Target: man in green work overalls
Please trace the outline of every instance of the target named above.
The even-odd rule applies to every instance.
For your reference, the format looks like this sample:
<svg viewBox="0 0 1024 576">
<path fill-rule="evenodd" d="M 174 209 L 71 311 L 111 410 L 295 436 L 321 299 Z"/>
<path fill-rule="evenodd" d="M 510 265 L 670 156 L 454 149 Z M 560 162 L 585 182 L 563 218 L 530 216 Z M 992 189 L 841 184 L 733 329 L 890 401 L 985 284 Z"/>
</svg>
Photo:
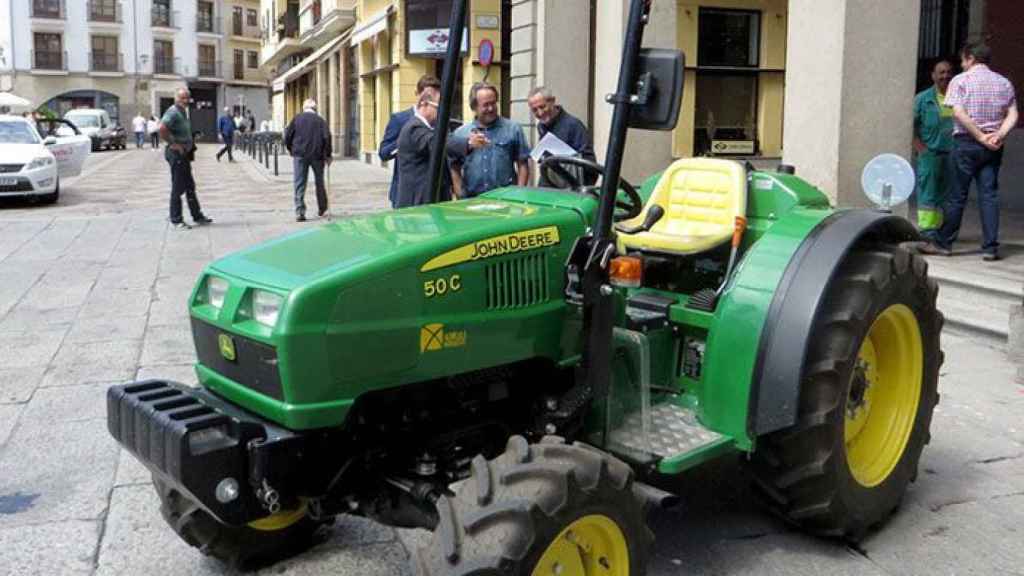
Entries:
<svg viewBox="0 0 1024 576">
<path fill-rule="evenodd" d="M 928 240 L 932 240 L 943 221 L 943 207 L 950 176 L 949 168 L 950 154 L 953 148 L 953 109 L 944 105 L 946 90 L 952 77 L 952 64 L 945 60 L 940 60 L 933 66 L 932 73 L 933 86 L 916 95 L 914 105 L 914 147 L 917 154 L 917 193 L 918 227 Z"/>
</svg>

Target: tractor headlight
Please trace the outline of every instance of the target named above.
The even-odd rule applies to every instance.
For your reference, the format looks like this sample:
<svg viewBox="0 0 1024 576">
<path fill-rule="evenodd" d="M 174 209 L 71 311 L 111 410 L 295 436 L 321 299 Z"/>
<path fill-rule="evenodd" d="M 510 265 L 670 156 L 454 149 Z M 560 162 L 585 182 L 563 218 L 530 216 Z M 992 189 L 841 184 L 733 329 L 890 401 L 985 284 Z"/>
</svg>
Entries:
<svg viewBox="0 0 1024 576">
<path fill-rule="evenodd" d="M 211 276 L 207 278 L 206 291 L 207 303 L 219 309 L 223 306 L 226 294 L 229 286 L 227 281 L 219 277 Z"/>
<path fill-rule="evenodd" d="M 54 161 L 53 157 L 49 156 L 41 156 L 32 160 L 25 168 L 27 170 L 33 170 L 47 166 L 53 165 Z"/>
<path fill-rule="evenodd" d="M 252 297 L 253 318 L 258 322 L 269 327 L 274 327 L 277 321 L 283 299 L 280 295 L 260 290 L 254 290 Z"/>
</svg>

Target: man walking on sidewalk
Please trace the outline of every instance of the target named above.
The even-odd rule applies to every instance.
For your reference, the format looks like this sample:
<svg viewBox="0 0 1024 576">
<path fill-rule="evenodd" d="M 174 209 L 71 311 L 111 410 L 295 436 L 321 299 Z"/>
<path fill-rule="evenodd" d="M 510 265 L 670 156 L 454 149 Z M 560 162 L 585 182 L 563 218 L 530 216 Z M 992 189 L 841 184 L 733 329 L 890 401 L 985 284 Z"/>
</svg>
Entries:
<svg viewBox="0 0 1024 576">
<path fill-rule="evenodd" d="M 202 212 L 195 190 L 195 183 L 193 178 L 190 158 L 194 145 L 193 135 L 187 109 L 191 93 L 183 88 L 178 90 L 175 96 L 175 104 L 166 110 L 159 127 L 160 136 L 169 144 L 165 150 L 165 156 L 170 168 L 172 183 L 170 202 L 170 221 L 174 229 L 185 230 L 192 228 L 183 221 L 181 195 L 185 194 L 192 219 L 198 225 L 210 224 L 214 221 L 206 217 Z"/>
<path fill-rule="evenodd" d="M 229 158 L 229 162 L 234 162 L 232 153 L 233 141 L 233 135 L 236 128 L 233 120 L 231 116 L 231 111 L 230 107 L 224 107 L 224 115 L 219 118 L 218 123 L 218 131 L 223 143 L 222 149 L 217 152 L 216 157 L 218 163 L 225 151 Z"/>
<path fill-rule="evenodd" d="M 147 123 L 145 118 L 138 112 L 137 115 L 133 118 L 132 123 L 133 131 L 135 136 L 137 149 L 142 149 L 146 135 L 146 127 Z"/>
<path fill-rule="evenodd" d="M 330 132 L 326 121 L 317 114 L 315 100 L 307 99 L 304 103 L 303 112 L 295 116 L 286 128 L 284 135 L 284 145 L 293 158 L 294 178 L 294 194 L 296 221 L 301 222 L 306 221 L 305 193 L 308 176 L 308 170 L 312 168 L 314 175 L 319 216 L 324 217 L 329 209 L 324 177 L 325 162 L 329 166 L 333 153 Z"/>
<path fill-rule="evenodd" d="M 998 182 L 1005 138 L 1017 124 L 1018 113 L 1013 85 L 1004 77 L 989 69 L 991 50 L 985 44 L 967 44 L 961 52 L 961 61 L 964 71 L 950 82 L 945 104 L 953 107 L 955 121 L 954 136 L 954 149 L 952 154 L 953 180 L 944 213 L 944 222 L 938 232 L 935 242 L 924 245 L 920 250 L 925 253 L 949 255 L 958 236 L 971 182 L 976 181 L 983 234 L 982 248 L 984 261 L 1000 260 L 998 239 L 999 225 L 999 211 Z"/>
</svg>

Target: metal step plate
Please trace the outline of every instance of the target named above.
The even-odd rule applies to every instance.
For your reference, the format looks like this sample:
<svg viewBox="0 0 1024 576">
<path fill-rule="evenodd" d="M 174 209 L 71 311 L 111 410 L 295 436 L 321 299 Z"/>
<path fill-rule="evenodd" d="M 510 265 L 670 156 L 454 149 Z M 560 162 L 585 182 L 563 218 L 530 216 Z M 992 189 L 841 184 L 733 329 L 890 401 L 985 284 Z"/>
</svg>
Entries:
<svg viewBox="0 0 1024 576">
<path fill-rule="evenodd" d="M 676 456 L 715 442 L 724 436 L 706 428 L 701 425 L 692 411 L 672 403 L 665 402 L 651 407 L 651 417 L 648 437 L 645 441 L 641 412 L 635 412 L 626 417 L 621 426 L 613 431 L 610 436 L 612 446 L 619 445 L 633 452 L 645 453 L 664 458 Z"/>
</svg>

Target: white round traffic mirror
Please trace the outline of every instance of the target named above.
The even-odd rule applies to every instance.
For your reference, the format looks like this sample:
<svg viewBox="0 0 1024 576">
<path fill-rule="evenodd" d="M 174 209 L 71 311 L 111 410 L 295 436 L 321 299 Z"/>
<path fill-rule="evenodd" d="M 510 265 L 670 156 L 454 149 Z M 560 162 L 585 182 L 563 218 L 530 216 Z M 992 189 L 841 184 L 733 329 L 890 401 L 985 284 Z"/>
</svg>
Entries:
<svg viewBox="0 0 1024 576">
<path fill-rule="evenodd" d="M 909 162 L 899 155 L 887 153 L 878 156 L 869 161 L 863 170 L 861 178 L 862 189 L 870 201 L 883 210 L 888 210 L 905 202 L 910 197 L 914 190 L 916 177 L 913 169 Z"/>
</svg>

